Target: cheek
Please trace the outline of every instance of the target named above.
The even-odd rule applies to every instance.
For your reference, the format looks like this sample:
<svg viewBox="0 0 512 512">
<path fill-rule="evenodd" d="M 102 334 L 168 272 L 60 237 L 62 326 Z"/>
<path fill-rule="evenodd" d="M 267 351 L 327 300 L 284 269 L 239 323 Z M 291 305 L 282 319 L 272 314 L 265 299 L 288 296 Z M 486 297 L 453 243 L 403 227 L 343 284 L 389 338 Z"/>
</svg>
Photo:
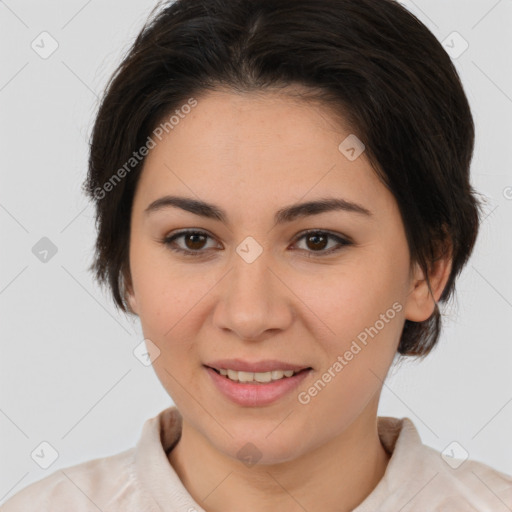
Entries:
<svg viewBox="0 0 512 512">
<path fill-rule="evenodd" d="M 153 368 L 162 385 L 176 403 L 186 403 L 187 395 L 184 388 L 191 392 L 195 384 L 190 381 L 192 366 L 197 364 L 197 357 L 193 355 L 196 347 L 198 320 L 197 314 L 200 310 L 197 306 L 202 295 L 206 293 L 201 282 L 193 279 L 188 279 L 184 272 L 179 272 L 176 265 L 171 265 L 169 258 L 154 250 L 135 252 L 132 261 L 132 273 L 137 302 L 139 318 L 144 337 L 148 339 L 158 347 L 159 355 L 153 362 Z"/>
<path fill-rule="evenodd" d="M 327 409 L 334 404 L 340 407 L 339 412 L 351 417 L 357 414 L 380 389 L 395 355 L 403 325 L 404 293 L 408 264 L 407 254 L 377 252 L 373 250 L 371 255 L 369 250 L 366 255 L 362 253 L 335 272 L 329 273 L 328 286 L 317 280 L 305 277 L 302 281 L 303 288 L 307 289 L 310 302 L 306 301 L 320 321 L 316 320 L 319 330 L 315 336 L 325 355 L 313 388 L 303 390 L 305 400 L 311 400 L 311 406 L 320 414 L 328 413 Z M 320 324 L 330 326 L 326 331 Z M 317 394 L 323 398 L 316 399 Z"/>
<path fill-rule="evenodd" d="M 313 276 L 305 272 L 299 273 L 294 277 L 297 293 L 304 302 L 312 311 L 320 324 L 327 326 L 324 336 L 333 339 L 332 343 L 335 348 L 339 348 L 362 332 L 376 323 L 381 327 L 381 315 L 385 315 L 385 321 L 389 318 L 395 319 L 397 311 L 403 306 L 405 285 L 407 276 L 407 267 L 396 258 L 378 256 L 369 253 L 360 255 L 336 267 L 332 266 L 320 274 Z M 386 331 L 390 331 L 391 322 L 386 322 Z M 400 330 L 400 324 L 394 331 Z"/>
<path fill-rule="evenodd" d="M 132 244 L 130 255 L 130 266 L 139 318 L 145 335 L 149 339 L 155 338 L 155 343 L 159 344 L 164 337 L 171 336 L 176 329 L 175 324 L 186 315 L 187 310 L 190 309 L 190 302 L 193 298 L 193 287 L 185 286 L 184 278 L 170 262 L 170 257 L 166 255 L 165 248 L 155 247 L 149 243 L 143 244 Z"/>
<path fill-rule="evenodd" d="M 395 355 L 403 325 L 402 270 L 389 261 L 370 259 L 366 262 L 361 258 L 358 263 L 346 268 L 341 273 L 331 275 L 328 291 L 322 288 L 313 280 L 307 281 L 311 294 L 311 306 L 319 320 L 318 325 L 325 323 L 330 327 L 329 332 L 322 328 L 323 336 L 316 335 L 317 342 L 323 349 L 324 357 L 313 382 L 310 387 L 299 390 L 302 394 L 299 401 L 310 413 L 311 418 L 325 417 L 331 415 L 333 431 L 343 430 L 379 392 Z M 312 418 L 310 428 L 314 430 L 315 424 Z"/>
<path fill-rule="evenodd" d="M 208 300 L 225 271 L 219 272 L 198 263 L 178 261 L 168 254 L 165 249 L 147 244 L 143 247 L 134 247 L 131 261 L 132 277 L 135 291 L 139 317 L 144 337 L 149 339 L 160 349 L 160 356 L 155 362 L 155 369 L 161 378 L 168 379 L 163 370 L 164 368 L 174 375 L 184 375 L 191 365 L 198 365 L 197 345 L 200 331 L 206 323 L 208 314 L 211 314 L 211 304 Z"/>
</svg>

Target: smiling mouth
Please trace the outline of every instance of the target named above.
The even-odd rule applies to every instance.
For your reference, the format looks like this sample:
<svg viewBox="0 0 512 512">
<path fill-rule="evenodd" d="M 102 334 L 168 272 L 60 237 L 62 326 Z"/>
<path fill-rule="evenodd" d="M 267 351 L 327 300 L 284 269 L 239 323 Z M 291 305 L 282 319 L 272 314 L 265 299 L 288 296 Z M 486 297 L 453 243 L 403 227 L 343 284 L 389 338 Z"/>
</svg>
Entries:
<svg viewBox="0 0 512 512">
<path fill-rule="evenodd" d="M 231 381 L 236 382 L 250 384 L 264 384 L 290 378 L 301 373 L 311 370 L 312 368 L 310 367 L 295 371 L 293 370 L 277 370 L 265 372 L 251 372 L 239 371 L 228 369 L 207 367 L 210 368 L 220 375 Z"/>
</svg>

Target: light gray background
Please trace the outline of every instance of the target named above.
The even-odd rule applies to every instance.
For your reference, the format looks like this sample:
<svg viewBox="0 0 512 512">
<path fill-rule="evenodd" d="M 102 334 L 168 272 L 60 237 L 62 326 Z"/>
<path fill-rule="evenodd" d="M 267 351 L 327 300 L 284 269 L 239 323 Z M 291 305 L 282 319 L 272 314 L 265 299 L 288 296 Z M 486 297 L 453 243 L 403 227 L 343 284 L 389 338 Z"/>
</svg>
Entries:
<svg viewBox="0 0 512 512">
<path fill-rule="evenodd" d="M 122 451 L 135 445 L 144 421 L 173 404 L 150 367 L 144 367 L 132 353 L 143 337 L 136 319 L 132 322 L 116 312 L 111 300 L 101 292 L 88 272 L 94 240 L 93 211 L 79 190 L 86 172 L 88 141 L 101 90 L 155 4 L 148 0 L 9 1 L 0 3 L 0 46 L 1 170 L 0 209 L 2 258 L 0 268 L 1 350 L 0 434 L 1 440 L 0 503 L 30 483 L 64 467 Z M 384 388 L 379 414 L 412 418 L 425 442 L 442 452 L 455 439 L 470 457 L 512 474 L 512 398 L 511 367 L 512 273 L 511 269 L 512 197 L 511 148 L 512 124 L 511 0 L 417 0 L 404 2 L 442 42 L 446 40 L 458 54 L 464 41 L 451 33 L 457 31 L 470 46 L 454 59 L 475 116 L 477 141 L 472 168 L 473 185 L 488 198 L 487 212 L 473 257 L 459 279 L 457 299 L 446 311 L 447 317 L 438 349 L 422 363 L 408 362 L 393 370 Z M 41 58 L 30 46 L 43 30 L 49 32 L 60 46 L 48 59 Z M 45 440 L 58 451 L 58 457 L 48 469 L 40 468 L 30 455 Z M 49 237 L 59 251 L 44 264 L 31 251 L 42 237 Z"/>
</svg>

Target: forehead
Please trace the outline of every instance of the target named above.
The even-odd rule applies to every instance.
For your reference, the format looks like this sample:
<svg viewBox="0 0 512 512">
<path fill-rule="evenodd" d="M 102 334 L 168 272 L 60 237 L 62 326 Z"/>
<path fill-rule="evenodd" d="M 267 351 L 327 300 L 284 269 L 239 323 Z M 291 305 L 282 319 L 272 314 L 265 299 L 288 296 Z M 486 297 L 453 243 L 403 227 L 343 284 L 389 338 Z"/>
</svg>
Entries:
<svg viewBox="0 0 512 512">
<path fill-rule="evenodd" d="M 239 94 L 226 91 L 214 91 L 198 97 L 196 106 L 180 116 L 178 122 L 156 142 L 146 158 L 139 186 L 147 201 L 154 200 L 158 194 L 177 190 L 195 194 L 202 198 L 227 196 L 230 201 L 253 202 L 274 200 L 285 203 L 332 194 L 347 196 L 351 199 L 368 202 L 389 201 L 385 189 L 379 181 L 364 154 L 351 161 L 338 147 L 351 134 L 350 128 L 343 126 L 327 107 L 316 102 L 306 102 L 279 92 Z"/>
<path fill-rule="evenodd" d="M 315 153 L 336 150 L 339 137 L 344 130 L 339 127 L 326 107 L 317 102 L 307 102 L 287 95 L 283 92 L 250 93 L 240 94 L 224 91 L 214 91 L 198 97 L 197 104 L 172 130 L 167 138 L 170 146 L 174 147 L 179 146 L 181 152 L 191 152 L 200 147 L 203 151 L 220 159 L 232 160 L 237 153 L 246 156 L 253 153 L 255 162 L 265 158 L 280 159 L 288 158 L 294 160 L 294 155 L 308 156 L 315 146 Z"/>
</svg>

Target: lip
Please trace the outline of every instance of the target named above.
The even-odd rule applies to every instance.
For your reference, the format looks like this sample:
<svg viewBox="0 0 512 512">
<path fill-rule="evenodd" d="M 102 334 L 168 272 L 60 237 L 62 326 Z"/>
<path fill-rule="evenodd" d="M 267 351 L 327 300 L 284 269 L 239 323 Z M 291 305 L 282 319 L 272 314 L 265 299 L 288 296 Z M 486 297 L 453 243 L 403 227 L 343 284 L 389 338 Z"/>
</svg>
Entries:
<svg viewBox="0 0 512 512">
<path fill-rule="evenodd" d="M 267 383 L 242 383 L 233 381 L 226 377 L 219 374 L 212 368 L 208 366 L 204 367 L 217 389 L 227 398 L 238 405 L 248 407 L 257 407 L 267 405 L 277 401 L 290 393 L 300 385 L 312 370 L 311 368 L 303 370 L 291 377 L 285 377 L 281 379 Z M 228 364 L 229 369 L 236 369 L 231 367 Z M 285 369 L 281 365 L 280 369 Z"/>
<path fill-rule="evenodd" d="M 205 364 L 206 366 L 217 369 L 229 369 L 237 371 L 241 371 L 259 373 L 281 370 L 288 370 L 299 371 L 310 367 L 306 365 L 301 365 L 293 364 L 277 360 L 264 360 L 256 362 L 251 362 L 238 359 L 221 359 Z"/>
</svg>

